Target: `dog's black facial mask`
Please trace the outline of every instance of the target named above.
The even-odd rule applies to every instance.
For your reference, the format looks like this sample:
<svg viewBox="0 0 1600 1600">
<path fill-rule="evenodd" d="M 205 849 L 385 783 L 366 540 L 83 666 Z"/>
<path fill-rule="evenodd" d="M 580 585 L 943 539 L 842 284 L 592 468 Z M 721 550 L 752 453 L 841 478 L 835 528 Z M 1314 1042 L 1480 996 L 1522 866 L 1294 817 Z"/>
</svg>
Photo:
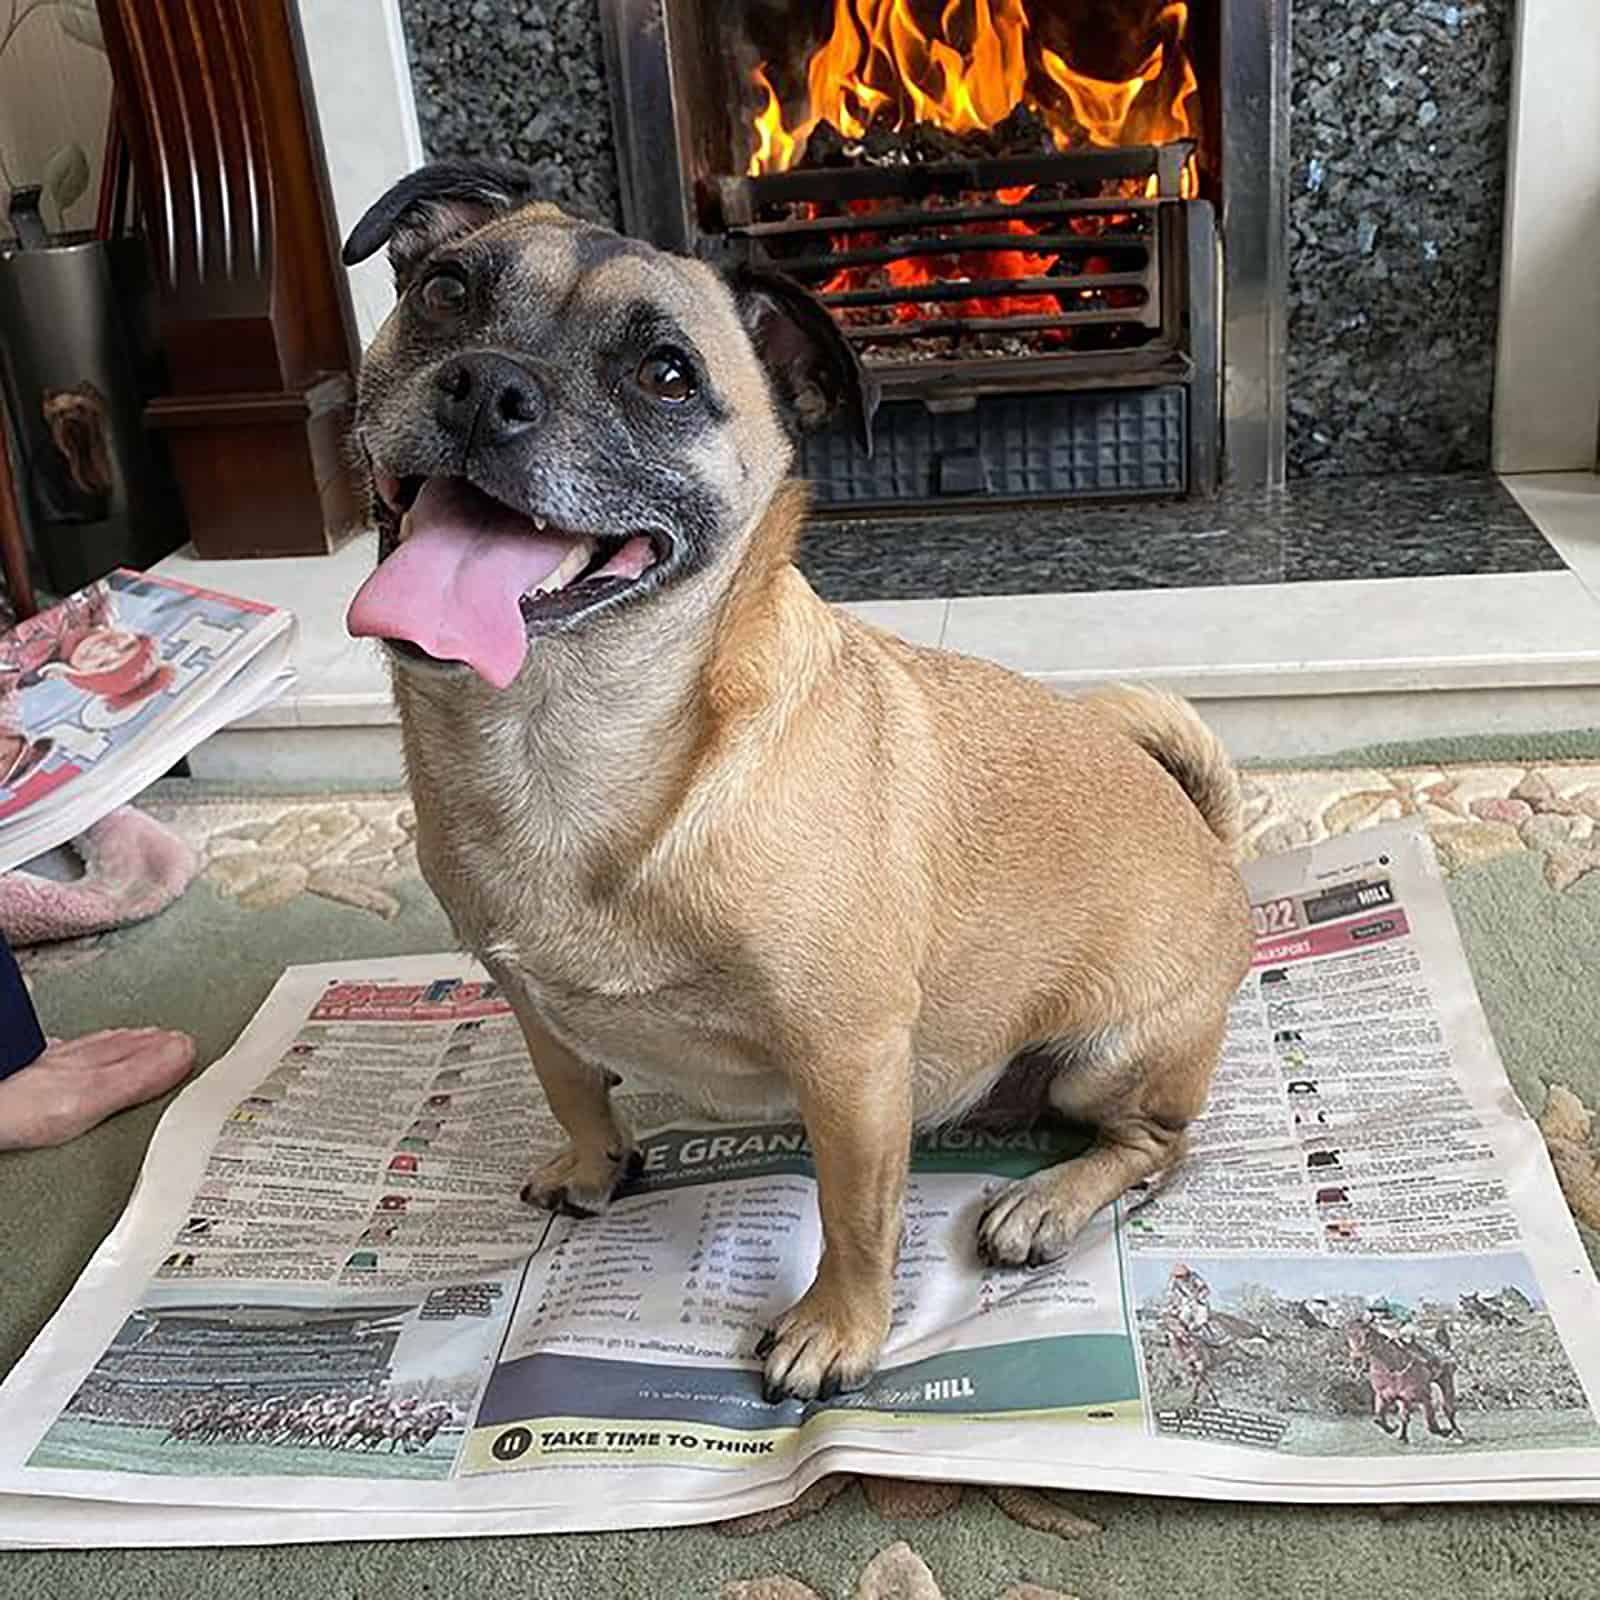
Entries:
<svg viewBox="0 0 1600 1600">
<path fill-rule="evenodd" d="M 400 302 L 369 350 L 359 383 L 358 434 L 372 465 L 382 564 L 351 610 L 351 631 L 384 637 L 439 660 L 464 662 L 502 686 L 519 671 L 528 638 L 572 629 L 635 605 L 710 564 L 762 512 L 788 461 L 785 431 L 843 415 L 866 441 L 874 402 L 871 386 L 828 312 L 799 286 L 779 277 L 744 273 L 724 283 L 704 264 L 668 255 L 535 202 L 526 169 L 485 163 L 444 163 L 410 176 L 377 202 L 353 231 L 343 253 L 352 263 L 388 246 Z"/>
<path fill-rule="evenodd" d="M 878 387 L 826 308 L 797 282 L 779 273 L 741 266 L 726 275 L 744 325 L 772 381 L 779 406 L 796 427 L 807 431 L 841 418 L 869 456 L 872 450 L 872 425 L 879 401 Z M 398 289 L 403 293 L 425 261 L 450 240 L 465 237 L 494 218 L 537 201 L 536 175 L 518 164 L 481 161 L 433 163 L 400 181 L 368 209 L 348 237 L 341 256 L 346 265 L 357 265 L 386 245 Z"/>
</svg>

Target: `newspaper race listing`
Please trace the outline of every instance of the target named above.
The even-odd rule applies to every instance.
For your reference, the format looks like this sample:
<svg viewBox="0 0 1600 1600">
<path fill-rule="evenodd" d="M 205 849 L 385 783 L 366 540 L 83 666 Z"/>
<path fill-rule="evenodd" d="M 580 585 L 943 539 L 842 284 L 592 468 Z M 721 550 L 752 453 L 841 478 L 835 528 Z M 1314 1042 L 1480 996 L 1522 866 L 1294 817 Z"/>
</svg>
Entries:
<svg viewBox="0 0 1600 1600">
<path fill-rule="evenodd" d="M 801 1126 L 705 1126 L 644 1084 L 619 1091 L 642 1151 L 638 1170 L 603 1217 L 549 1217 L 517 1199 L 526 1171 L 561 1143 L 504 998 L 470 961 L 442 956 L 291 970 L 231 1053 L 188 1089 L 162 1120 L 129 1211 L 0 1393 L 0 1537 L 13 1544 L 223 1543 L 665 1525 L 779 1505 L 829 1470 L 1264 1500 L 1600 1498 L 1600 1295 L 1535 1129 L 1512 1094 L 1481 1014 L 1425 834 L 1385 826 L 1247 866 L 1258 939 L 1212 1096 L 1182 1168 L 1096 1217 L 1067 1258 L 1032 1273 L 987 1268 L 976 1256 L 975 1222 L 995 1188 L 1071 1156 L 1087 1135 L 1047 1124 L 966 1123 L 924 1132 L 914 1152 L 891 1335 L 880 1370 L 862 1392 L 814 1405 L 762 1401 L 758 1334 L 810 1282 L 821 1248 L 813 1168 Z"/>
</svg>

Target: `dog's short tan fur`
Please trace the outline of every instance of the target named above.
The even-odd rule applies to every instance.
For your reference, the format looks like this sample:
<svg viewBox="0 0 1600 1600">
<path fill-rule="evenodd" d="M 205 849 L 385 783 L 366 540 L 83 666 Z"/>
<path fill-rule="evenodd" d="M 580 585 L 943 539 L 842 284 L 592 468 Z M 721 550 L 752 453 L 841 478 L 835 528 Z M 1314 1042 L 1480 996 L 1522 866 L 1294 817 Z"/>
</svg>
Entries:
<svg viewBox="0 0 1600 1600">
<path fill-rule="evenodd" d="M 592 624 L 534 640 L 519 680 L 498 692 L 464 669 L 400 663 L 395 676 L 423 870 L 462 938 L 506 989 L 570 1149 L 531 1178 L 529 1199 L 593 1211 L 606 1205 L 631 1149 L 609 1101 L 612 1073 L 654 1076 L 719 1118 L 803 1116 L 815 1155 L 825 1248 L 814 1284 L 762 1343 L 769 1395 L 812 1396 L 863 1381 L 886 1338 L 911 1131 L 974 1106 L 1025 1048 L 1059 1057 L 1047 1094 L 1056 1111 L 1099 1130 L 1087 1153 L 1001 1191 L 980 1221 L 979 1249 L 994 1262 L 1028 1265 L 1058 1257 L 1092 1213 L 1175 1160 L 1208 1092 L 1230 1000 L 1248 965 L 1248 918 L 1232 854 L 1238 831 L 1238 788 L 1222 748 L 1180 700 L 1130 688 L 1070 701 L 989 664 L 912 646 L 821 603 L 790 561 L 805 496 L 780 478 L 789 458 L 770 392 L 728 293 L 708 268 L 652 253 L 635 271 L 668 282 L 737 419 L 700 454 L 735 485 L 735 527 L 703 571 Z M 545 273 L 559 254 L 544 211 L 501 220 Z M 599 292 L 569 278 L 562 293 Z"/>
</svg>

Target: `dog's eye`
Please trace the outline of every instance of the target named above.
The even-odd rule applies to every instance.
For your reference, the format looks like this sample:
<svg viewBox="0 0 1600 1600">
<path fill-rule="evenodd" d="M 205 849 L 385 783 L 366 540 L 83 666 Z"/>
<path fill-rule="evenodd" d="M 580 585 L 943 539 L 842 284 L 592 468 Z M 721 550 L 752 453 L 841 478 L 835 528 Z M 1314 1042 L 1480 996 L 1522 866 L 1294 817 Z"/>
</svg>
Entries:
<svg viewBox="0 0 1600 1600">
<path fill-rule="evenodd" d="M 466 308 L 469 297 L 466 283 L 455 270 L 441 268 L 424 279 L 419 288 L 420 303 L 427 314 L 440 318 L 458 317 Z"/>
<path fill-rule="evenodd" d="M 660 347 L 647 354 L 639 366 L 636 376 L 639 387 L 655 399 L 671 404 L 679 404 L 691 398 L 696 391 L 696 382 L 692 365 L 683 353 L 670 347 Z"/>
</svg>

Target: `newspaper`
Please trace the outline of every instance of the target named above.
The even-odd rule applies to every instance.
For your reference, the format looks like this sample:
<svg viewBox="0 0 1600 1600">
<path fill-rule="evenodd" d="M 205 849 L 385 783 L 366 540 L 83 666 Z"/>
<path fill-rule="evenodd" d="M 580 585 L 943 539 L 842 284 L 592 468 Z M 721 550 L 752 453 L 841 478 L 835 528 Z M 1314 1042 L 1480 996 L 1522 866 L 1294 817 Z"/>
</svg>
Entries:
<svg viewBox="0 0 1600 1600">
<path fill-rule="evenodd" d="M 0 1539 L 13 1546 L 222 1544 L 656 1526 L 715 1519 L 782 1504 L 831 1471 L 1250 1500 L 1355 1501 L 1600 1498 L 1600 1294 L 1537 1133 L 1511 1090 L 1482 1016 L 1425 833 L 1389 825 L 1248 865 L 1257 946 L 1190 1160 L 1166 1182 L 1101 1213 L 1065 1260 L 1028 1273 L 984 1267 L 973 1238 L 986 1193 L 1079 1147 L 1052 1126 L 947 1126 L 917 1140 L 888 1349 L 866 1390 L 821 1404 L 763 1403 L 754 1348 L 761 1329 L 808 1285 L 821 1249 L 812 1166 L 800 1127 L 699 1125 L 642 1084 L 618 1091 L 642 1138 L 643 1168 L 603 1217 L 575 1221 L 534 1212 L 516 1198 L 529 1166 L 560 1143 L 503 997 L 466 958 L 441 956 L 290 969 L 230 1054 L 186 1090 L 160 1124 L 131 1204 L 55 1317 L 0 1390 Z"/>
<path fill-rule="evenodd" d="M 191 587 L 162 577 L 119 570 L 0 636 L 0 871 L 8 870 L 69 840 L 167 772 L 203 739 L 280 694 L 292 677 L 287 665 L 295 621 L 288 612 Z"/>
</svg>

